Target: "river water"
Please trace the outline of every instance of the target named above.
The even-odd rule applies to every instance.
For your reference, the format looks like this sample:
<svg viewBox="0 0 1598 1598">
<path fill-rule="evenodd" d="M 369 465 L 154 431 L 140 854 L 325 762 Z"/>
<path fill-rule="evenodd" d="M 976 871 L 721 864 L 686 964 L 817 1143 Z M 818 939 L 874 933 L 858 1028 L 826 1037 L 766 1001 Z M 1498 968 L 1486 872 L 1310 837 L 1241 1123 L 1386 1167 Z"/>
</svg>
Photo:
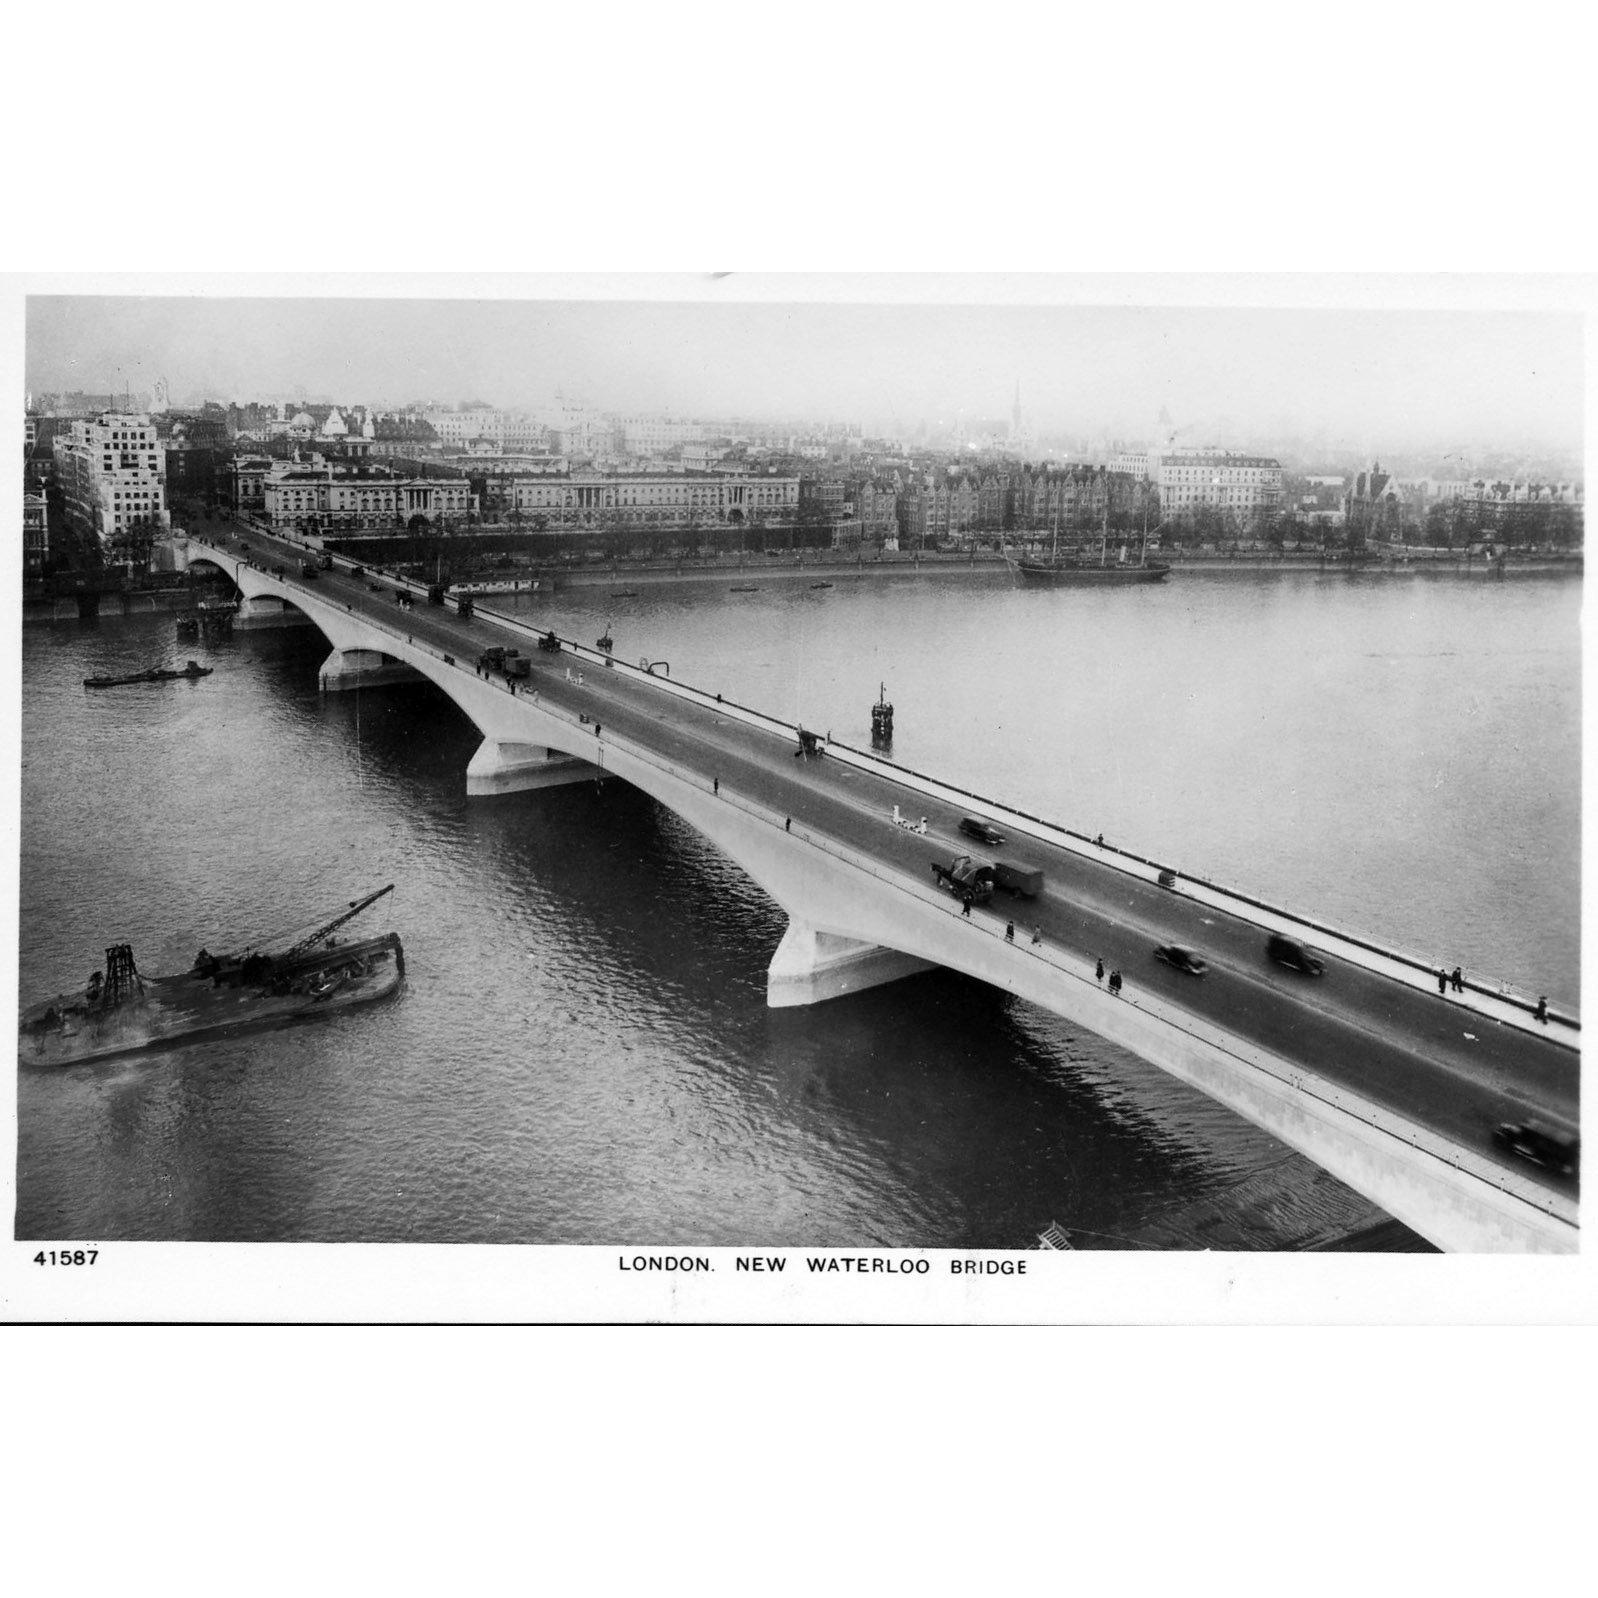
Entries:
<svg viewBox="0 0 1598 1598">
<path fill-rule="evenodd" d="M 185 969 L 202 943 L 214 949 L 308 920 L 388 881 L 398 889 L 358 925 L 403 934 L 409 979 L 402 999 L 297 1030 L 18 1077 L 17 1236 L 25 1238 L 1025 1247 L 1053 1220 L 1082 1248 L 1414 1247 L 1363 1200 L 1216 1105 L 1081 1029 L 953 973 L 935 972 L 808 1010 L 767 1010 L 763 974 L 785 918 L 708 843 L 645 796 L 614 781 L 467 803 L 463 782 L 476 731 L 431 687 L 399 687 L 320 697 L 315 674 L 327 648 L 314 630 L 244 633 L 218 646 L 176 645 L 170 615 L 29 626 L 24 637 L 19 982 L 26 1001 L 78 985 L 111 941 L 131 940 L 143 970 Z M 669 661 L 672 676 L 862 745 L 880 682 L 896 707 L 896 760 L 1329 922 L 1575 1009 L 1579 1002 L 1580 580 L 1282 573 L 1178 574 L 1161 586 L 1104 593 L 1018 589 L 1003 575 L 838 578 L 826 590 L 763 570 L 690 585 L 616 581 L 518 602 L 524 613 L 584 640 L 610 628 L 620 656 Z M 85 693 L 82 677 L 193 655 L 217 669 L 203 681 Z"/>
</svg>

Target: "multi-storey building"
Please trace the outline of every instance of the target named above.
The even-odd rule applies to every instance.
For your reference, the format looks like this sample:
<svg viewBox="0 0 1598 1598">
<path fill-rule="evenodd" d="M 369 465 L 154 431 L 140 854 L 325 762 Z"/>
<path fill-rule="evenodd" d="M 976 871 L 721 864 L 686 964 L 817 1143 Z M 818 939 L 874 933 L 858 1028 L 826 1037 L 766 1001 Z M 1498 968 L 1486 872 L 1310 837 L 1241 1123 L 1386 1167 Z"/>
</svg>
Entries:
<svg viewBox="0 0 1598 1598">
<path fill-rule="evenodd" d="M 75 419 L 70 433 L 55 440 L 56 463 L 69 526 L 82 535 L 95 537 L 105 549 L 136 532 L 161 531 L 171 527 L 166 495 L 164 452 L 148 413 L 107 412 L 97 417 Z"/>
<path fill-rule="evenodd" d="M 895 538 L 898 530 L 898 490 L 890 483 L 866 478 L 856 485 L 854 492 L 856 514 L 864 530 L 864 536 L 876 539 Z"/>
<path fill-rule="evenodd" d="M 625 454 L 641 457 L 661 455 L 685 445 L 701 443 L 713 437 L 726 435 L 715 431 L 712 424 L 690 419 L 636 415 L 623 415 L 613 419 L 618 446 Z"/>
<path fill-rule="evenodd" d="M 23 565 L 25 576 L 37 576 L 42 572 L 49 555 L 48 521 L 47 502 L 44 496 L 25 493 L 23 504 Z"/>
<path fill-rule="evenodd" d="M 752 525 L 793 518 L 799 505 L 799 478 L 725 473 L 604 473 L 580 471 L 515 478 L 510 508 L 522 518 L 541 519 L 549 529 L 600 529 L 606 527 Z"/>
<path fill-rule="evenodd" d="M 274 463 L 263 482 L 264 517 L 274 528 L 303 527 L 326 531 L 406 527 L 419 516 L 429 527 L 444 522 L 464 522 L 478 507 L 469 482 L 464 477 L 436 478 L 400 475 L 383 466 L 334 464 L 316 457 L 309 462 Z"/>
<path fill-rule="evenodd" d="M 1259 514 L 1283 507 L 1282 469 L 1277 459 L 1213 450 L 1174 450 L 1160 455 L 1153 474 L 1159 486 L 1161 515 L 1167 519 L 1189 514 L 1206 506 L 1243 525 Z"/>
</svg>

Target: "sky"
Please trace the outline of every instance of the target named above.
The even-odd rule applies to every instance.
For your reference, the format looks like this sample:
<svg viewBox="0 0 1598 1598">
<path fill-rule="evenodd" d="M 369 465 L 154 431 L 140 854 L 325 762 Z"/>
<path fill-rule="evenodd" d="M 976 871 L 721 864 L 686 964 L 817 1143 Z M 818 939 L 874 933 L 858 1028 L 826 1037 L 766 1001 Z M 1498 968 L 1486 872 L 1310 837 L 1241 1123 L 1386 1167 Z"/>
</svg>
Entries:
<svg viewBox="0 0 1598 1598">
<path fill-rule="evenodd" d="M 1470 439 L 1580 452 L 1582 440 L 1582 320 L 1573 310 L 1461 308 L 1457 294 L 1417 295 L 1413 279 L 1394 305 L 1179 304 L 1180 284 L 1138 280 L 1094 284 L 1076 300 L 1055 281 L 930 280 L 883 280 L 783 281 L 568 280 L 553 296 L 431 298 L 198 295 L 31 295 L 26 306 L 27 389 L 147 392 L 164 375 L 175 401 L 301 396 L 355 404 L 479 398 L 498 405 L 541 405 L 557 393 L 608 410 L 863 421 L 870 428 L 1008 418 L 1017 385 L 1032 430 L 1153 440 L 1162 408 L 1190 443 L 1212 436 L 1326 437 L 1393 449 Z"/>
</svg>

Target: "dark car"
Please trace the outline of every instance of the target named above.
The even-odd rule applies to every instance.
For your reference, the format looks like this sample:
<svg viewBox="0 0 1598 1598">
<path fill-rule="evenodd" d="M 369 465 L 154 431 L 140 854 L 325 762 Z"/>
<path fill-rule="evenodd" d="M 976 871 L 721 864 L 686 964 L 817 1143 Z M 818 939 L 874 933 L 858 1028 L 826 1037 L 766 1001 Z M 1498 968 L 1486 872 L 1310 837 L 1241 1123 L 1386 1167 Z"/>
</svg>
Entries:
<svg viewBox="0 0 1598 1598">
<path fill-rule="evenodd" d="M 959 828 L 962 832 L 991 846 L 1002 845 L 1006 840 L 1004 834 L 987 822 L 978 818 L 967 816 L 960 819 Z"/>
<path fill-rule="evenodd" d="M 1575 1173 L 1579 1154 L 1579 1140 L 1575 1137 L 1560 1133 L 1536 1121 L 1500 1124 L 1494 1134 L 1495 1141 L 1519 1157 L 1565 1175 Z"/>
<path fill-rule="evenodd" d="M 1268 941 L 1267 955 L 1273 962 L 1308 976 L 1319 977 L 1324 974 L 1324 964 L 1322 960 L 1295 940 L 1279 934 L 1272 934 Z"/>
<path fill-rule="evenodd" d="M 1179 946 L 1163 945 L 1157 947 L 1154 952 L 1156 957 L 1181 972 L 1194 976 L 1203 976 L 1208 968 L 1207 962 L 1195 953 Z"/>
</svg>

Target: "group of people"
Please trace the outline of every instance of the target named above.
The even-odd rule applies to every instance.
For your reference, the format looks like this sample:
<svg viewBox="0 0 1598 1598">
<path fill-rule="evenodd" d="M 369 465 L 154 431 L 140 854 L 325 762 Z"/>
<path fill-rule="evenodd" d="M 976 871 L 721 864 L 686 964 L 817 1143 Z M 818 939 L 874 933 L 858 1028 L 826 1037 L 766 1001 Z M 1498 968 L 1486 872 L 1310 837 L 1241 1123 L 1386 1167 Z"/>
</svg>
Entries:
<svg viewBox="0 0 1598 1598">
<path fill-rule="evenodd" d="M 1457 966 L 1450 972 L 1440 965 L 1436 971 L 1439 996 L 1446 996 L 1450 990 L 1456 993 L 1463 993 L 1464 987 L 1462 967 Z M 1541 995 L 1538 1000 L 1533 1013 L 1536 1020 L 1543 1025 L 1548 1024 L 1548 1000 L 1546 995 Z"/>
<path fill-rule="evenodd" d="M 1119 996 L 1122 988 L 1122 976 L 1118 968 L 1110 970 L 1108 978 L 1108 990 L 1112 996 Z M 1097 981 L 1101 982 L 1105 981 L 1105 966 L 1101 957 L 1096 963 L 1095 976 Z"/>
</svg>

